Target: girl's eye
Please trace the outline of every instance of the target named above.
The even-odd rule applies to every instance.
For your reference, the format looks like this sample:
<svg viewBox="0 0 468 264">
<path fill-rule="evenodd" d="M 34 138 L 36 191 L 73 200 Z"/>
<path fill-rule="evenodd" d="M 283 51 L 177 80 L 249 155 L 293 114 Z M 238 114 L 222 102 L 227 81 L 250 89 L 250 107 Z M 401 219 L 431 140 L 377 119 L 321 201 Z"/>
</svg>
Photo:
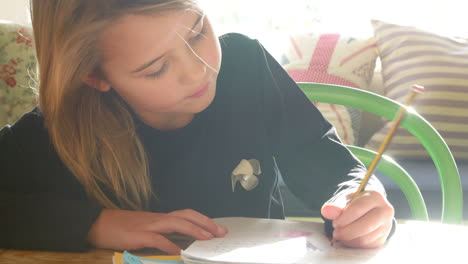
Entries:
<svg viewBox="0 0 468 264">
<path fill-rule="evenodd" d="M 156 79 L 161 77 L 166 71 L 168 67 L 168 63 L 166 62 L 161 68 L 159 71 L 149 74 L 145 75 L 146 78 L 151 79 Z M 201 39 L 205 35 L 206 31 L 206 27 L 207 26 L 203 25 L 202 29 L 194 36 L 190 38 L 191 43 L 192 42 L 196 42 Z"/>
<path fill-rule="evenodd" d="M 203 37 L 206 32 L 206 27 L 207 26 L 203 25 L 202 29 L 194 36 L 190 38 L 190 41 L 195 42 L 199 40 Z"/>
<path fill-rule="evenodd" d="M 149 74 L 145 75 L 145 77 L 151 79 L 155 79 L 159 78 L 164 74 L 167 69 L 168 65 L 168 63 L 164 63 L 164 64 L 161 68 L 161 69 L 156 72 Z"/>
</svg>

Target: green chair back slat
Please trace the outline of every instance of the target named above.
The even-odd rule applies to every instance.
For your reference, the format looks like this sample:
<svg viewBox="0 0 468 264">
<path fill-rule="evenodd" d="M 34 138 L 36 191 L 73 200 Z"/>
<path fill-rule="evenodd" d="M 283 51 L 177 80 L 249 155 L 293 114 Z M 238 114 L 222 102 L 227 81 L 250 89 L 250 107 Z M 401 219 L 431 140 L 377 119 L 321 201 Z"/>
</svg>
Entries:
<svg viewBox="0 0 468 264">
<path fill-rule="evenodd" d="M 414 218 L 418 220 L 422 220 L 426 221 L 429 220 L 427 209 L 422 195 L 417 185 L 408 173 L 392 159 L 384 154 L 376 167 L 376 169 L 386 175 L 398 185 L 403 190 L 407 190 L 403 192 L 408 202 Z M 373 159 L 377 152 L 354 146 L 346 145 L 351 151 L 365 166 L 369 167 Z"/>
<path fill-rule="evenodd" d="M 442 206 L 441 221 L 445 223 L 461 223 L 463 218 L 463 196 L 462 187 L 458 170 L 454 159 L 446 143 L 437 131 L 421 116 L 409 107 L 407 107 L 408 112 L 400 124 L 418 139 L 428 152 L 434 163 L 438 172 L 441 184 L 442 200 Z M 349 87 L 336 85 L 298 82 L 299 86 L 311 101 L 343 105 L 360 109 L 382 116 L 392 121 L 400 108 L 405 106 L 391 99 L 369 92 Z M 402 189 L 405 193 L 410 191 Z"/>
</svg>

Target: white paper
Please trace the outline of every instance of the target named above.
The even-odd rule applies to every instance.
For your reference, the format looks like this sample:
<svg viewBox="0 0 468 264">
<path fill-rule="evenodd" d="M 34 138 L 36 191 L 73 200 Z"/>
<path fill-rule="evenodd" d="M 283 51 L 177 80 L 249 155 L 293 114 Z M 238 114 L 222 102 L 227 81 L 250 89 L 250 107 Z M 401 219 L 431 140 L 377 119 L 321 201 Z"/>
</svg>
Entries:
<svg viewBox="0 0 468 264">
<path fill-rule="evenodd" d="M 202 263 L 253 263 L 257 264 L 322 263 L 422 263 L 431 263 L 435 260 L 444 262 L 450 259 L 462 259 L 468 263 L 467 259 L 462 249 L 468 250 L 468 227 L 453 226 L 416 222 L 412 224 L 399 225 L 394 236 L 388 244 L 378 249 L 353 249 L 340 246 L 331 247 L 329 238 L 325 236 L 323 223 L 306 222 L 266 219 L 234 217 L 232 218 L 217 218 L 215 221 L 229 228 L 229 233 L 223 238 L 219 238 L 203 241 L 196 241 L 191 246 L 181 253 L 185 263 L 197 264 Z M 448 258 L 446 253 L 450 253 Z M 442 244 L 441 239 L 445 240 Z"/>
</svg>

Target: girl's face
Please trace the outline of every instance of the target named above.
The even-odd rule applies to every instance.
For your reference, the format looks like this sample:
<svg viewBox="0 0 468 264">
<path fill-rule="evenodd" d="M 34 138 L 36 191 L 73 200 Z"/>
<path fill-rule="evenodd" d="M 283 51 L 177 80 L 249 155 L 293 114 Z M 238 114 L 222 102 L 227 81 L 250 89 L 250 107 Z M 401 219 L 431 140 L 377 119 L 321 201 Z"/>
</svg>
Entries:
<svg viewBox="0 0 468 264">
<path fill-rule="evenodd" d="M 169 12 L 154 16 L 146 15 L 129 15 L 120 19 L 103 33 L 100 37 L 100 43 L 104 56 L 104 61 L 101 67 L 103 74 L 103 79 L 92 85 L 102 91 L 106 91 L 112 88 L 125 100 L 145 123 L 159 129 L 172 129 L 184 126 L 193 118 L 194 114 L 204 110 L 212 101 L 215 95 L 217 74 L 221 63 L 221 53 L 218 39 L 215 35 L 209 21 L 204 15 L 194 11 L 185 10 Z"/>
</svg>

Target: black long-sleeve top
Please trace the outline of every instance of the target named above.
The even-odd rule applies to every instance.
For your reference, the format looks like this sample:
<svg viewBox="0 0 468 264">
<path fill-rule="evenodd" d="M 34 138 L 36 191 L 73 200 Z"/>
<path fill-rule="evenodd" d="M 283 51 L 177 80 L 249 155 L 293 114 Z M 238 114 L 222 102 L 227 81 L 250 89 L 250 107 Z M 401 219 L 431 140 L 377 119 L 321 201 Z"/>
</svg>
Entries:
<svg viewBox="0 0 468 264">
<path fill-rule="evenodd" d="M 355 180 L 364 176 L 365 168 L 341 143 L 332 126 L 306 97 L 283 69 L 257 41 L 238 34 L 228 34 L 220 37 L 222 60 L 215 99 L 207 109 L 197 115 L 186 127 L 172 131 L 159 131 L 148 126 L 136 118 L 137 132 L 145 147 L 150 164 L 150 175 L 154 191 L 158 198 L 151 201 L 151 211 L 162 212 L 191 208 L 211 217 L 232 216 L 242 216 L 268 218 L 284 218 L 282 199 L 278 187 L 278 177 L 280 173 L 291 191 L 311 208 L 316 209 L 333 196 L 340 183 L 347 182 L 342 188 L 356 187 Z M 95 201 L 87 197 L 83 187 L 59 159 L 52 145 L 40 109 L 36 108 L 11 126 L 7 125 L 0 132 L 0 248 L 81 251 L 88 249 L 87 232 L 103 208 Z M 242 159 L 257 159 L 262 167 L 258 185 L 248 192 L 238 183 L 233 193 L 231 177 L 232 172 Z"/>
</svg>

